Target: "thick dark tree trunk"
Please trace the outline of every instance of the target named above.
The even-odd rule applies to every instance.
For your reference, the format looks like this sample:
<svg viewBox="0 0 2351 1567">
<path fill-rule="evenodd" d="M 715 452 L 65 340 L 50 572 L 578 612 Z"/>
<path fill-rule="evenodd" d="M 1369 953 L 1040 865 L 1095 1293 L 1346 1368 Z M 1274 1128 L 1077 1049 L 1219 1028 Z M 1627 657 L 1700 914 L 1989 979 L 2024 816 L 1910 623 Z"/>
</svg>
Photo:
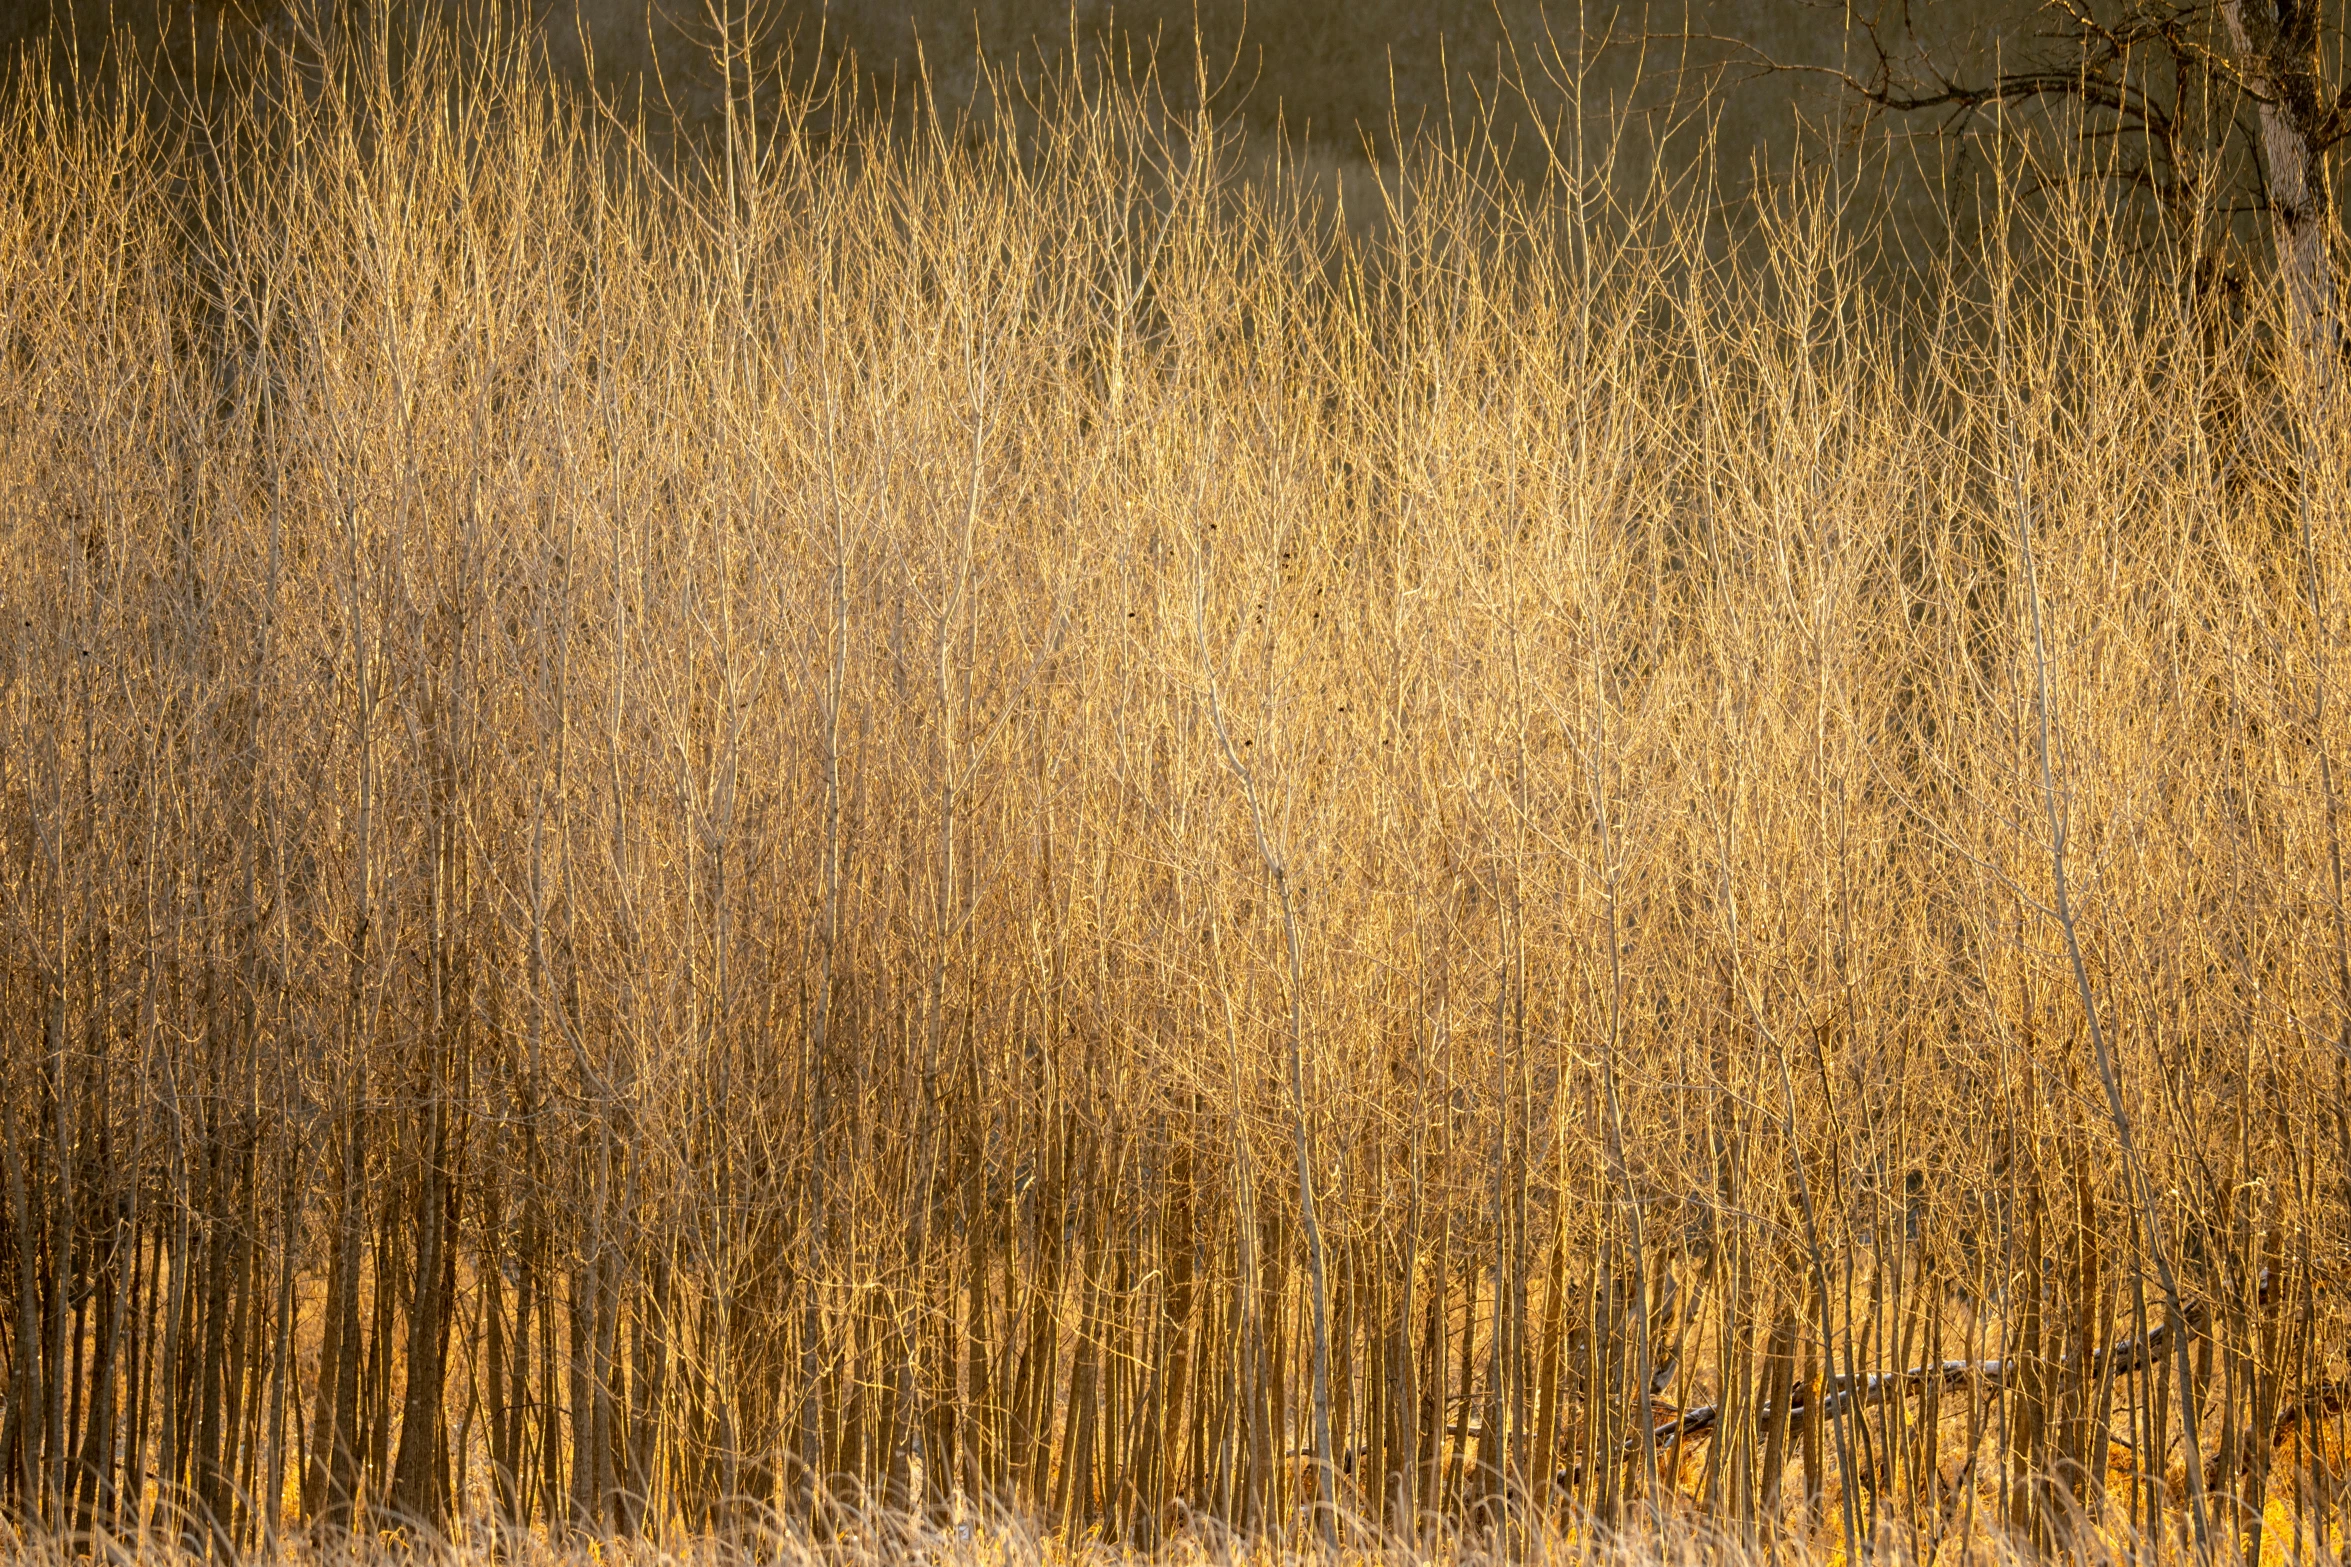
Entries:
<svg viewBox="0 0 2351 1567">
<path fill-rule="evenodd" d="M 97 1309 L 96 1340 L 90 1377 L 90 1408 L 85 1419 L 75 1486 L 74 1531 L 86 1536 L 98 1508 L 104 1505 L 115 1429 L 115 1385 L 120 1338 L 122 1273 L 121 1258 L 124 1244 L 132 1235 L 127 1198 L 116 1199 L 116 1224 L 98 1275 L 95 1298 Z"/>
<path fill-rule="evenodd" d="M 41 1319 L 36 1272 L 39 1246 L 34 1234 L 34 1212 L 28 1190 L 17 1126 L 6 1101 L 0 1098 L 0 1153 L 5 1155 L 9 1202 L 18 1270 L 18 1315 L 20 1346 L 15 1357 L 15 1375 L 9 1398 L 10 1412 L 4 1435 L 0 1435 L 0 1453 L 14 1452 L 19 1462 L 12 1477 L 19 1489 L 20 1505 L 27 1516 L 36 1516 L 42 1484 L 38 1454 L 45 1402 L 39 1355 L 25 1342 Z"/>
<path fill-rule="evenodd" d="M 322 1411 L 321 1423 L 329 1435 L 322 1448 L 326 1471 L 323 1515 L 330 1528 L 351 1525 L 359 1458 L 359 1403 L 362 1342 L 358 1280 L 361 1262 L 365 1158 L 358 1113 L 354 1111 L 346 1159 L 343 1208 L 336 1266 L 343 1284 L 334 1327 L 340 1351 L 335 1364 L 331 1408 Z"/>
<path fill-rule="evenodd" d="M 396 1517 L 438 1526 L 443 1516 L 438 1478 L 443 1407 L 445 1319 L 449 1303 L 444 1289 L 447 1236 L 447 1129 L 445 1111 L 436 1105 L 430 1147 L 419 1182 L 416 1205 L 417 1249 L 406 1355 L 407 1379 L 389 1503 Z"/>
</svg>

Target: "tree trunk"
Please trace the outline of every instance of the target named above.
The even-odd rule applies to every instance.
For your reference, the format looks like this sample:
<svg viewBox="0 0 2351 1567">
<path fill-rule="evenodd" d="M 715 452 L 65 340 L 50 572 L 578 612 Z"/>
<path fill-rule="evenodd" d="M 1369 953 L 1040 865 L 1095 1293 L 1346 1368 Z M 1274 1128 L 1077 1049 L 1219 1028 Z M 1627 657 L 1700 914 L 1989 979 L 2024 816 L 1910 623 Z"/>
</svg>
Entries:
<svg viewBox="0 0 2351 1567">
<path fill-rule="evenodd" d="M 364 1189 L 364 1159 L 358 1098 L 355 1093 L 345 1168 L 343 1209 L 336 1266 L 343 1285 L 332 1328 L 340 1349 L 335 1363 L 332 1404 L 320 1411 L 320 1424 L 328 1437 L 319 1450 L 325 1467 L 324 1516 L 330 1527 L 347 1528 L 351 1523 L 358 1468 L 358 1408 L 362 1352 L 359 1289 L 362 1241 L 361 1214 Z"/>
<path fill-rule="evenodd" d="M 2328 110 L 2320 78 L 2317 0 L 2223 0 L 2221 11 L 2231 43 L 2241 59 L 2244 78 L 2256 104 L 2273 235 L 2287 307 L 2287 332 L 2293 348 L 2311 365 L 2321 387 L 2330 385 L 2339 341 L 2334 282 L 2326 232 L 2329 214 L 2323 163 L 2322 129 Z"/>
<path fill-rule="evenodd" d="M 35 1347 L 40 1316 L 36 1270 L 39 1247 L 33 1233 L 33 1215 L 12 1107 L 0 1097 L 0 1152 L 5 1154 L 9 1202 L 15 1233 L 19 1295 L 15 1384 L 11 1391 L 7 1446 L 13 1446 L 20 1459 L 20 1505 L 27 1516 L 36 1517 L 42 1482 L 38 1459 L 39 1433 L 45 1402 L 39 1355 Z"/>
<path fill-rule="evenodd" d="M 446 1234 L 447 1131 L 445 1106 L 435 1104 L 430 1146 L 419 1183 L 416 1205 L 417 1246 L 406 1358 L 407 1374 L 399 1441 L 389 1499 L 390 1510 L 399 1518 L 437 1527 L 442 1520 L 438 1480 L 443 1407 L 445 1319 L 449 1303 L 444 1292 Z"/>
</svg>

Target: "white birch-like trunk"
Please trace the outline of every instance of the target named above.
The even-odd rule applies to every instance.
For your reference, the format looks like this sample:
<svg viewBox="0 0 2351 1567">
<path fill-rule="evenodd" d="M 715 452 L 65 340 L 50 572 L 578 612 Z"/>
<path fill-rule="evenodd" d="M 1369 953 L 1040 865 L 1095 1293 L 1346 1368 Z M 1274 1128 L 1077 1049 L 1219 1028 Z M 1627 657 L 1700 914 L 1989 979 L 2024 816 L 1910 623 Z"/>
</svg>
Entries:
<svg viewBox="0 0 2351 1567">
<path fill-rule="evenodd" d="M 2223 0 L 2221 11 L 2231 43 L 2241 59 L 2245 80 L 2255 96 L 2274 241 L 2285 294 L 2288 336 L 2323 387 L 2330 384 L 2339 334 L 2331 259 L 2327 242 L 2323 174 L 2312 130 L 2295 111 L 2303 74 L 2314 74 L 2316 61 L 2289 59 L 2292 48 L 2280 0 Z"/>
</svg>

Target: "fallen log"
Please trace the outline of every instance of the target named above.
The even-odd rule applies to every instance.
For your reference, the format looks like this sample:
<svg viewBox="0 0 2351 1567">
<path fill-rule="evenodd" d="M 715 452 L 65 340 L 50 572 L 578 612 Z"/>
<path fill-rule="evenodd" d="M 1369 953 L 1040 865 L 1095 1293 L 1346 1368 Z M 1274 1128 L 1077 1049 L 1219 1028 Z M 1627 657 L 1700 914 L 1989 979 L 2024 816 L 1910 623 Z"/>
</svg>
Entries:
<svg viewBox="0 0 2351 1567">
<path fill-rule="evenodd" d="M 1850 1409 L 1871 1407 L 1897 1394 L 1905 1398 L 1924 1391 L 1931 1381 L 1947 1388 L 1966 1386 L 1972 1379 L 1994 1393 L 2004 1387 L 2016 1364 L 2013 1358 L 1973 1361 L 1956 1359 L 1904 1370 L 1840 1376 L 1830 1379 L 1823 1403 L 1832 1418 Z M 2166 1321 L 2139 1338 L 2124 1340 L 2090 1354 L 2089 1371 L 2093 1377 L 2131 1374 L 2170 1351 L 2173 1324 Z M 1719 1406 L 1711 1404 L 1688 1409 L 1652 1429 L 1649 1439 L 1660 1447 L 1710 1433 L 1720 1421 Z M 1809 1390 L 1799 1387 L 1790 1394 L 1788 1411 L 1791 1436 L 1800 1430 L 1812 1407 Z M 2203 1332 L 2209 1321 L 2209 1309 L 2200 1305 L 2190 1310 L 2185 1323 L 2191 1334 Z M 1642 1438 L 1636 1434 L 1623 1444 L 1627 1456 L 1639 1452 Z M 1768 1421 L 1774 1412 L 1768 1403 L 1759 1409 L 1757 1419 Z M 2060 1368 L 2071 1365 L 2073 1356 L 2059 1358 Z"/>
</svg>

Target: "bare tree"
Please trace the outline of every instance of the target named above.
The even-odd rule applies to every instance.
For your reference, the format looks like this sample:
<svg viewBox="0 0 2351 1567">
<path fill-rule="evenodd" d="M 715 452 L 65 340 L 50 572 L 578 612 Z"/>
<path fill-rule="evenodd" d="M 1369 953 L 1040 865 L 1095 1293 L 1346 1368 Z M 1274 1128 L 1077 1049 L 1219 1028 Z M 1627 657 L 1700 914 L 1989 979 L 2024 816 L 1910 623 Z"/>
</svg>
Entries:
<svg viewBox="0 0 2351 1567">
<path fill-rule="evenodd" d="M 2250 211 L 2266 219 L 2286 293 L 2288 334 L 2298 349 L 2330 358 L 2342 345 L 2330 236 L 2336 214 L 2331 167 L 2351 134 L 2351 83 L 2327 45 L 2345 26 L 2342 0 L 2042 0 L 2014 38 L 2002 38 L 1989 72 L 1970 73 L 1939 58 L 1940 45 L 1920 37 L 1906 3 L 1855 18 L 1856 52 L 1841 66 L 1792 65 L 1747 51 L 1770 68 L 1826 75 L 1870 109 L 1903 116 L 1940 116 L 1942 134 L 1965 133 L 1988 112 L 2023 104 L 2070 105 L 2079 113 L 2071 128 L 2100 151 L 2091 172 L 2144 192 L 2160 215 L 2188 237 L 2201 279 L 2212 278 L 2211 226 Z"/>
</svg>

